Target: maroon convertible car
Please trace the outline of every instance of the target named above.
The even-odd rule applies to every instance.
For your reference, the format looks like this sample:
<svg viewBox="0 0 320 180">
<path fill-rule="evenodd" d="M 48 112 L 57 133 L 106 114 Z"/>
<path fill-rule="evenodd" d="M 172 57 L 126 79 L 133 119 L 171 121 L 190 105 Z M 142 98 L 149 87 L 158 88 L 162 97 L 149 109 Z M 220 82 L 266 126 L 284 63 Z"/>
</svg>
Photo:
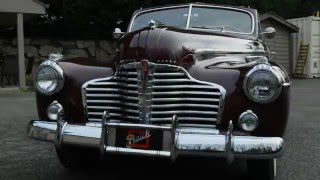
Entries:
<svg viewBox="0 0 320 180">
<path fill-rule="evenodd" d="M 228 163 L 232 163 L 234 159 L 243 159 L 247 161 L 249 175 L 258 179 L 273 179 L 276 171 L 276 158 L 281 156 L 283 145 L 282 137 L 286 128 L 288 117 L 290 89 L 290 80 L 283 68 L 273 62 L 268 47 L 264 42 L 264 38 L 274 38 L 276 31 L 271 27 L 261 31 L 257 10 L 249 8 L 193 3 L 142 9 L 134 12 L 126 33 L 116 28 L 113 36 L 119 40 L 111 65 L 100 66 L 84 58 L 65 58 L 61 55 L 52 55 L 40 65 L 35 77 L 36 95 L 39 119 L 30 121 L 27 128 L 28 136 L 36 140 L 53 142 L 60 162 L 68 168 L 84 167 L 86 162 L 97 160 L 105 155 L 118 154 L 161 157 L 170 158 L 173 162 L 181 156 L 205 156 L 217 158 L 225 158 Z"/>
</svg>

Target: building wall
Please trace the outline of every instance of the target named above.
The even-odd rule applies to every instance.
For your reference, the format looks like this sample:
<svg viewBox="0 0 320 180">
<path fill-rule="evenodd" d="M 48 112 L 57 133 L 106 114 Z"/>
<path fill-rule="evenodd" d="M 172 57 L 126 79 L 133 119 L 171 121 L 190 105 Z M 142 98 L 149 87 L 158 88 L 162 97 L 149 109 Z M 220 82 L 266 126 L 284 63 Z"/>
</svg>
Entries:
<svg viewBox="0 0 320 180">
<path fill-rule="evenodd" d="M 291 39 L 293 43 L 293 56 L 298 57 L 300 50 L 300 43 L 303 43 L 303 45 L 309 45 L 309 49 L 303 74 L 307 75 L 306 76 L 306 77 L 311 78 L 320 77 L 320 17 L 308 16 L 310 17 L 305 17 L 287 20 L 291 23 L 300 28 L 300 30 L 298 33 L 292 34 Z M 294 67 L 295 67 L 297 59 L 298 58 L 295 58 Z"/>
<path fill-rule="evenodd" d="M 275 52 L 276 54 L 272 56 L 272 61 L 279 63 L 280 65 L 284 67 L 288 74 L 292 74 L 291 64 L 293 61 L 291 57 L 291 39 L 290 32 L 288 29 L 284 28 L 281 24 L 274 21 L 269 21 L 271 20 L 267 19 L 261 22 L 262 30 L 264 30 L 268 27 L 273 27 L 275 28 L 277 32 L 275 38 L 271 39 L 265 39 L 269 47 L 271 52 Z"/>
</svg>

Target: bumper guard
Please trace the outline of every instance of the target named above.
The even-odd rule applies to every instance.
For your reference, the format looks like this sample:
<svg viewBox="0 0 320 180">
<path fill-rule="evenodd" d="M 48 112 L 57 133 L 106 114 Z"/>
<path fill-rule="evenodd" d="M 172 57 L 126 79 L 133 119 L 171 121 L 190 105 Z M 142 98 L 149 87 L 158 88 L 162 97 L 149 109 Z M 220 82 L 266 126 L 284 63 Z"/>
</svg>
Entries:
<svg viewBox="0 0 320 180">
<path fill-rule="evenodd" d="M 100 149 L 102 155 L 113 154 L 124 154 L 135 155 L 154 156 L 171 158 L 172 161 L 175 161 L 176 157 L 181 155 L 204 156 L 209 156 L 226 158 L 227 162 L 231 163 L 234 158 L 255 159 L 273 159 L 281 156 L 283 144 L 283 139 L 279 137 L 264 137 L 242 136 L 233 136 L 233 125 L 231 120 L 226 134 L 222 134 L 216 129 L 188 127 L 180 127 L 177 116 L 173 116 L 171 126 L 164 126 L 144 124 L 116 123 L 109 121 L 109 114 L 105 112 L 102 120 L 102 124 L 96 124 L 88 123 L 85 125 L 70 124 L 59 118 L 58 122 L 33 120 L 28 124 L 27 131 L 29 137 L 33 139 L 55 143 L 55 147 L 59 148 L 64 145 L 71 145 L 85 147 L 91 147 Z M 161 130 L 163 133 L 163 145 L 162 150 L 148 150 L 117 147 L 115 144 L 116 132 L 118 128 L 144 129 L 153 130 Z"/>
</svg>

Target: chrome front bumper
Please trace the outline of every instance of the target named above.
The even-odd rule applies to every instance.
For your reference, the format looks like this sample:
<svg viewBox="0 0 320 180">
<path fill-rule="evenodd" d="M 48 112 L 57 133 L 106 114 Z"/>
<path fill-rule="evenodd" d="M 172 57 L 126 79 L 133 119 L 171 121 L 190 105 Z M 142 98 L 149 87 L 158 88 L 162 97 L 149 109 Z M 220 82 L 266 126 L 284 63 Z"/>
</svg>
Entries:
<svg viewBox="0 0 320 180">
<path fill-rule="evenodd" d="M 177 121 L 173 118 L 173 122 L 171 126 L 164 126 L 141 124 L 115 123 L 108 121 L 105 117 L 101 124 L 95 124 L 89 123 L 85 125 L 80 125 L 70 124 L 64 121 L 59 120 L 58 122 L 33 120 L 29 122 L 27 129 L 28 136 L 33 139 L 50 142 L 54 142 L 57 148 L 59 148 L 64 145 L 71 145 L 83 147 L 90 147 L 100 149 L 102 155 L 106 154 L 119 154 L 140 155 L 166 157 L 171 158 L 173 162 L 177 156 L 184 155 L 193 155 L 220 157 L 226 158 L 230 164 L 234 158 L 257 159 L 272 159 L 280 157 L 283 145 L 283 139 L 279 137 L 264 137 L 242 136 L 233 136 L 233 126 L 231 120 L 227 133 L 222 133 L 215 129 L 187 127 L 180 127 Z M 116 147 L 116 131 L 120 128 L 159 130 L 163 132 L 162 150 L 152 150 L 136 149 L 121 147 Z"/>
</svg>

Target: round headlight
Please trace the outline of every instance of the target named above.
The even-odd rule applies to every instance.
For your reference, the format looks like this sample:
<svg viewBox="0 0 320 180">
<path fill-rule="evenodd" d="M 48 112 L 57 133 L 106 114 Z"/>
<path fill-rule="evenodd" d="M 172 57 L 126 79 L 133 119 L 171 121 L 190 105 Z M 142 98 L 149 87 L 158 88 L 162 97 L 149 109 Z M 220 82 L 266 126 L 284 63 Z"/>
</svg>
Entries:
<svg viewBox="0 0 320 180">
<path fill-rule="evenodd" d="M 258 66 L 254 68 L 250 71 L 247 74 L 244 80 L 243 88 L 245 93 L 248 98 L 255 102 L 262 103 L 268 103 L 273 101 L 277 99 L 280 94 L 282 87 L 280 82 L 281 80 L 276 71 L 273 70 L 271 66 L 265 65 L 258 65 Z"/>
<path fill-rule="evenodd" d="M 37 76 L 37 80 L 36 82 L 38 87 L 43 91 L 47 92 L 51 92 L 55 90 L 57 88 L 59 79 L 58 75 L 56 71 L 50 67 L 44 67 L 40 69 L 39 70 Z"/>
<path fill-rule="evenodd" d="M 44 94 L 51 95 L 57 92 L 62 89 L 63 83 L 63 77 L 62 70 L 58 65 L 53 62 L 46 62 L 42 65 L 41 65 L 36 74 L 35 81 L 35 85 L 37 90 L 40 92 Z"/>
<path fill-rule="evenodd" d="M 48 106 L 47 111 L 48 118 L 51 120 L 55 120 L 54 121 L 58 120 L 58 118 L 59 110 L 63 110 L 62 105 L 60 104 L 56 101 L 53 102 Z"/>
<path fill-rule="evenodd" d="M 238 121 L 239 125 L 241 128 L 243 130 L 247 132 L 251 132 L 255 130 L 258 126 L 259 120 L 258 122 L 258 117 L 250 110 L 249 110 L 245 112 L 240 115 Z"/>
</svg>

